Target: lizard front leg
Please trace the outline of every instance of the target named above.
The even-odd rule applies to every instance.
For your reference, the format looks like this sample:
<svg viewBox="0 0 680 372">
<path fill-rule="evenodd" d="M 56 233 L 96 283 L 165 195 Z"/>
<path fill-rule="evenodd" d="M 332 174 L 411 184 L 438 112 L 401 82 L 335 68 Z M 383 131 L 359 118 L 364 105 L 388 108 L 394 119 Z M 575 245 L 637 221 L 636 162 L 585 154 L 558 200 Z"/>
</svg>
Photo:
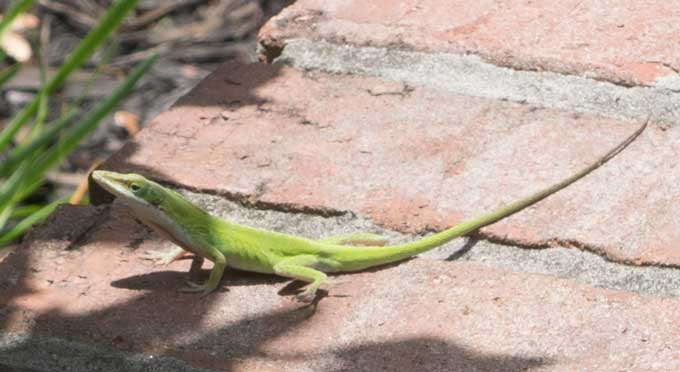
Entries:
<svg viewBox="0 0 680 372">
<path fill-rule="evenodd" d="M 181 247 L 176 247 L 168 251 L 149 250 L 144 253 L 138 256 L 143 259 L 154 261 L 155 264 L 160 265 L 166 265 L 171 263 L 189 253 Z"/>
<path fill-rule="evenodd" d="M 182 292 L 200 292 L 204 294 L 208 294 L 214 291 L 218 286 L 226 267 L 226 257 L 218 250 L 214 248 L 211 252 L 212 257 L 211 261 L 213 261 L 214 265 L 210 273 L 208 280 L 204 284 L 199 284 L 192 281 L 187 282 L 188 286 L 179 290 Z M 200 260 L 196 261 L 199 266 L 203 263 L 202 257 Z M 192 264 L 192 271 L 194 268 L 195 264 Z"/>
</svg>

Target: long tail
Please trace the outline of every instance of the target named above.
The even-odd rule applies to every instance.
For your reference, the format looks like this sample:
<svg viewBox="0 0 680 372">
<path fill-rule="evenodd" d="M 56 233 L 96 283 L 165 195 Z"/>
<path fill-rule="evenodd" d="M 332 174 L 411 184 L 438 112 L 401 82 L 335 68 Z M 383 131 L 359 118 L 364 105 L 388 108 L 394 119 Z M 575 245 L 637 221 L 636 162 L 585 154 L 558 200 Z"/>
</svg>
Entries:
<svg viewBox="0 0 680 372">
<path fill-rule="evenodd" d="M 378 248 L 362 249 L 361 257 L 354 256 L 358 259 L 349 265 L 358 270 L 365 268 L 399 261 L 427 251 L 473 231 L 496 222 L 536 203 L 582 178 L 614 157 L 636 139 L 644 131 L 649 121 L 649 117 L 640 128 L 627 138 L 596 161 L 573 175 L 545 189 L 486 214 L 460 223 L 448 229 L 412 242 Z"/>
</svg>

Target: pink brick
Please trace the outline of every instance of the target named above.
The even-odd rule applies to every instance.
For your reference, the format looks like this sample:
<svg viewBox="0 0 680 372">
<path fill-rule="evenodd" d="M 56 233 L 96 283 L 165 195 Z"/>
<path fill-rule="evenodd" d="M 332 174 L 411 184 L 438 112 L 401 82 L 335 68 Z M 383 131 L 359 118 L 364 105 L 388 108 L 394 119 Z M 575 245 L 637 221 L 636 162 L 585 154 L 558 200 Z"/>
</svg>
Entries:
<svg viewBox="0 0 680 372">
<path fill-rule="evenodd" d="M 464 96 L 420 87 L 405 89 L 403 85 L 362 77 L 341 76 L 274 66 L 226 64 L 169 111 L 154 119 L 138 138 L 108 162 L 106 167 L 143 173 L 190 188 L 240 196 L 250 200 L 302 209 L 360 212 L 386 227 L 412 233 L 443 229 L 462 220 L 487 212 L 559 181 L 593 161 L 630 134 L 640 125 L 569 112 Z M 592 250 L 617 261 L 639 264 L 679 265 L 680 217 L 673 205 L 680 199 L 680 175 L 674 167 L 680 143 L 680 132 L 674 127 L 663 129 L 652 125 L 639 139 L 609 163 L 586 178 L 529 209 L 482 230 L 485 237 L 533 247 L 557 244 Z M 400 94 L 374 94 L 389 91 Z"/>
<path fill-rule="evenodd" d="M 591 77 L 627 85 L 654 85 L 661 77 L 676 76 L 680 66 L 680 25 L 676 21 L 680 16 L 680 4 L 676 1 L 580 1 L 450 1 L 428 0 L 406 1 L 372 1 L 340 0 L 336 1 L 300 0 L 272 20 L 260 31 L 260 43 L 272 52 L 285 45 L 287 40 L 300 37 L 315 40 L 324 40 L 358 46 L 378 46 L 434 52 L 469 53 L 479 55 L 490 63 L 522 70 L 544 70 Z"/>
<path fill-rule="evenodd" d="M 100 223 L 95 225 L 85 242 L 66 252 L 58 247 L 76 243 L 68 238 L 53 247 L 41 245 L 41 240 L 32 240 L 7 258 L 6 264 L 0 265 L 0 293 L 4 330 L 59 337 L 120 350 L 179 358 L 194 366 L 226 371 L 285 371 L 318 370 L 388 371 L 515 370 L 537 369 L 549 371 L 597 370 L 668 371 L 680 369 L 680 358 L 675 344 L 680 335 L 679 299 L 661 299 L 579 285 L 567 280 L 486 268 L 473 263 L 414 260 L 396 266 L 339 277 L 340 283 L 328 286 L 330 296 L 323 299 L 316 308 L 302 308 L 289 297 L 277 294 L 286 284 L 269 276 L 228 271 L 223 282 L 225 289 L 204 298 L 175 292 L 184 282 L 190 261 L 182 260 L 163 268 L 139 259 L 132 249 L 147 232 L 119 207 L 110 211 L 99 212 Z M 170 248 L 165 242 L 146 238 L 138 250 Z M 65 212 L 80 215 L 79 224 L 90 225 L 92 212 L 84 213 L 70 209 Z M 56 242 L 60 239 L 44 232 L 36 235 Z"/>
</svg>

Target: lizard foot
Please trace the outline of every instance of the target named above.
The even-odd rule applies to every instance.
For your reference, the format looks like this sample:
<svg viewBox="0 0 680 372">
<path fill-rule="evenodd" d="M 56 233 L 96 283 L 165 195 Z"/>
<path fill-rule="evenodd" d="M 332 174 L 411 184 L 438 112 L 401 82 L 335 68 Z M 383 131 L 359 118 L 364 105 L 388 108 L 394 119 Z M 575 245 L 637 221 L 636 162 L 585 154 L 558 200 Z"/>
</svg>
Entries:
<svg viewBox="0 0 680 372">
<path fill-rule="evenodd" d="M 177 257 L 178 253 L 174 251 L 165 252 L 161 251 L 149 250 L 138 256 L 142 259 L 149 260 L 153 261 L 155 265 L 167 265 L 174 261 Z"/>
<path fill-rule="evenodd" d="M 187 281 L 187 286 L 182 288 L 178 291 L 188 293 L 201 293 L 202 295 L 206 295 L 214 291 L 217 288 L 211 288 L 207 283 L 205 284 L 199 284 L 191 281 Z"/>
<path fill-rule="evenodd" d="M 296 300 L 303 303 L 312 303 L 314 300 L 316 296 L 316 290 L 305 290 L 295 296 Z"/>
</svg>

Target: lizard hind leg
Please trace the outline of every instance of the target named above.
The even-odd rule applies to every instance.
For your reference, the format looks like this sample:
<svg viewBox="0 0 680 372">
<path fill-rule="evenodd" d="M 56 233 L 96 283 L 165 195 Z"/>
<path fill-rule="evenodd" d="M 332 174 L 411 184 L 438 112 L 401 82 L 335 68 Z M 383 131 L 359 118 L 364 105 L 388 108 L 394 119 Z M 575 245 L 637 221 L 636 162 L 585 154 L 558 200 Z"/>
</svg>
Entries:
<svg viewBox="0 0 680 372">
<path fill-rule="evenodd" d="M 316 257 L 312 255 L 300 255 L 283 259 L 273 266 L 274 272 L 278 275 L 295 279 L 310 283 L 305 290 L 296 296 L 299 301 L 308 303 L 313 301 L 316 297 L 316 293 L 320 286 L 327 281 L 327 275 L 323 272 L 313 268 L 321 264 L 320 260 Z"/>
</svg>

